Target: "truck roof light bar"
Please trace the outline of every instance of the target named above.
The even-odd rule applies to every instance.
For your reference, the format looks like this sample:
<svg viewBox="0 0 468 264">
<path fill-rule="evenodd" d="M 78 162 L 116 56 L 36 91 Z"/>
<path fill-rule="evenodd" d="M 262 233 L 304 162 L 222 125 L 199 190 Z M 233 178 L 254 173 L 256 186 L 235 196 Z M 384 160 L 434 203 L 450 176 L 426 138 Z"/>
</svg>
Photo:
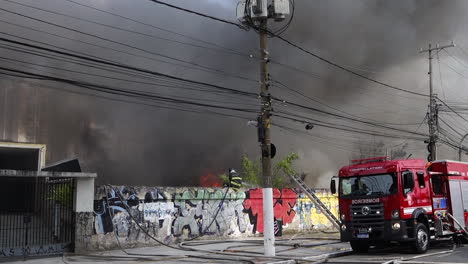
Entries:
<svg viewBox="0 0 468 264">
<path fill-rule="evenodd" d="M 367 163 L 380 162 L 389 160 L 389 158 L 388 156 L 384 156 L 382 157 L 378 157 L 363 159 L 351 160 L 351 162 L 353 165 L 358 164 L 363 164 Z"/>
</svg>

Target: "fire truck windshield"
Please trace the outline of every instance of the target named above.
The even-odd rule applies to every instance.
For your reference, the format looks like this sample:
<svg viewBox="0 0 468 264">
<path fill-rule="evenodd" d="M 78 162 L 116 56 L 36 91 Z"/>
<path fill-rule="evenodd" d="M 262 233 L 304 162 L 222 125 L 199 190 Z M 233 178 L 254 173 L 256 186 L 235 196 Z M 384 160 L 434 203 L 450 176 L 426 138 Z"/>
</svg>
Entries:
<svg viewBox="0 0 468 264">
<path fill-rule="evenodd" d="M 378 175 L 374 175 L 351 177 L 345 177 L 340 179 L 340 196 L 344 198 L 358 197 L 367 196 L 382 196 L 392 194 L 397 191 L 397 179 L 396 174 L 382 174 Z"/>
</svg>

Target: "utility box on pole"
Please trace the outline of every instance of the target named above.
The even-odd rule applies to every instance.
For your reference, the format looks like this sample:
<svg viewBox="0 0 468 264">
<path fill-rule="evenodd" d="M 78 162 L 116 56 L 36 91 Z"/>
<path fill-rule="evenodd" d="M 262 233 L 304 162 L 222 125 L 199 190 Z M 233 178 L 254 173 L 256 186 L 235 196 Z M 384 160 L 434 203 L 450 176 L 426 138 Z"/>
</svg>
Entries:
<svg viewBox="0 0 468 264">
<path fill-rule="evenodd" d="M 290 14 L 290 5 L 289 0 L 273 0 L 273 14 L 272 14 L 275 21 L 280 22 L 278 21 L 283 21 L 286 17 L 286 16 Z"/>
<path fill-rule="evenodd" d="M 250 15 L 252 19 L 268 18 L 268 1 L 266 0 L 250 0 L 250 7 L 251 13 Z"/>
<path fill-rule="evenodd" d="M 246 13 L 246 2 L 245 0 L 238 2 L 236 9 L 236 14 L 237 18 L 242 24 L 246 24 L 247 22 L 248 15 Z"/>
</svg>

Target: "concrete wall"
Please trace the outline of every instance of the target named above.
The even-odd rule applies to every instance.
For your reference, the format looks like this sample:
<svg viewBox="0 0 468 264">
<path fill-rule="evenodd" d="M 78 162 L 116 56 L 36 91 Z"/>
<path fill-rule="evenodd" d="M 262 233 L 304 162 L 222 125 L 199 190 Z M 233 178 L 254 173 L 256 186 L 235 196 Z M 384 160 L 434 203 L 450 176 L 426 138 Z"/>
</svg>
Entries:
<svg viewBox="0 0 468 264">
<path fill-rule="evenodd" d="M 94 228 L 93 224 L 94 220 L 93 206 L 94 190 L 94 177 L 90 177 L 88 178 L 85 177 L 81 178 L 76 178 L 76 189 L 74 199 L 75 223 L 75 230 L 74 253 L 82 253 L 87 251 L 91 246 L 90 242 L 93 236 L 94 232 Z"/>
<path fill-rule="evenodd" d="M 142 231 L 126 211 L 126 205 L 135 219 L 149 234 L 166 243 L 172 243 L 203 234 L 208 237 L 226 237 L 235 238 L 259 235 L 263 232 L 262 189 L 254 189 L 234 191 L 229 190 L 219 214 L 214 218 L 219 205 L 225 194 L 226 189 L 218 188 L 207 188 L 137 187 L 122 186 L 111 188 L 99 187 L 95 194 L 94 223 L 94 234 L 88 242 L 88 250 L 99 250 L 117 248 L 116 236 L 124 247 L 146 246 L 158 244 Z M 274 189 L 274 215 L 276 220 L 281 220 L 283 232 L 304 232 L 314 230 L 331 230 L 332 226 L 325 217 L 311 202 L 305 195 L 293 189 Z M 338 210 L 337 198 L 325 190 L 317 190 L 317 194 L 328 207 L 336 214 Z"/>
</svg>

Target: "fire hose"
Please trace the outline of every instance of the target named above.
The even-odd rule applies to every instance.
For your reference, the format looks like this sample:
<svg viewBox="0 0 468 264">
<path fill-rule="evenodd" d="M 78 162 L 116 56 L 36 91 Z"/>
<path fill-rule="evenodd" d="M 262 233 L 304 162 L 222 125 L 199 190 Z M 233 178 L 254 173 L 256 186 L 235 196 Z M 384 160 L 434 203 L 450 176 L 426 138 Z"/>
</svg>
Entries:
<svg viewBox="0 0 468 264">
<path fill-rule="evenodd" d="M 455 216 L 454 218 L 450 213 L 447 213 L 447 214 L 463 231 L 465 238 L 468 238 L 468 230 L 467 232 L 466 227 L 462 226 L 456 218 L 455 220 Z"/>
</svg>

